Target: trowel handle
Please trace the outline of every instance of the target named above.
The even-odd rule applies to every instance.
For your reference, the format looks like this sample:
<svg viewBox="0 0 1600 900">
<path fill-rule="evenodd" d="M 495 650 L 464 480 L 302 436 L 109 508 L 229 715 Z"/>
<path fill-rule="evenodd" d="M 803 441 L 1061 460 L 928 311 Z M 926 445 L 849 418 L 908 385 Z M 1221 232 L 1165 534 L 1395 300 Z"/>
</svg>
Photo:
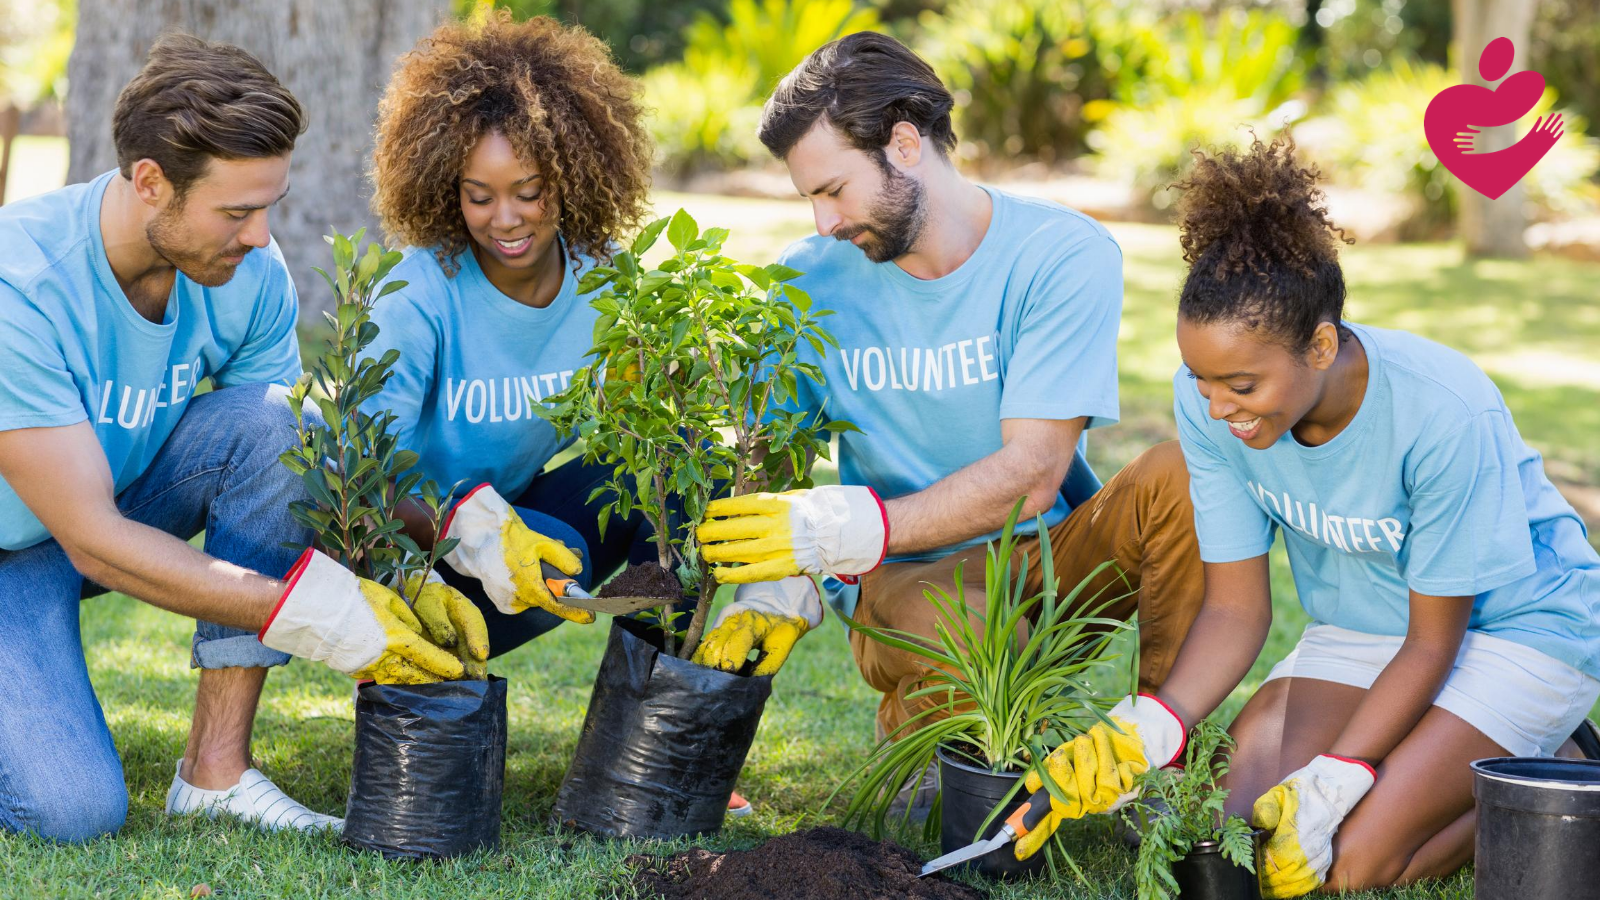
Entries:
<svg viewBox="0 0 1600 900">
<path fill-rule="evenodd" d="M 572 577 L 567 575 L 549 562 L 541 561 L 541 573 L 552 596 L 558 599 L 576 595 L 587 596 Z"/>
<path fill-rule="evenodd" d="M 1051 798 L 1047 788 L 1041 787 L 1020 807 L 1011 814 L 1005 822 L 1015 833 L 1015 838 L 1021 838 L 1036 828 L 1051 810 Z"/>
</svg>

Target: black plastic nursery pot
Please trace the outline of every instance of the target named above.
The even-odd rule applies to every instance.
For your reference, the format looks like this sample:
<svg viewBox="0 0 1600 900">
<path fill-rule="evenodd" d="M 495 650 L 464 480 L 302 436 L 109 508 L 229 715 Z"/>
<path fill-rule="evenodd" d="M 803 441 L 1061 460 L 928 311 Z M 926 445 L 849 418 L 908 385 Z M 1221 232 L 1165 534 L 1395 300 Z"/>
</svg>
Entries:
<svg viewBox="0 0 1600 900">
<path fill-rule="evenodd" d="M 937 750 L 941 791 L 940 845 L 942 855 L 963 848 L 980 839 L 991 837 L 1004 826 L 1006 818 L 1026 801 L 1028 793 L 1019 788 L 1002 810 L 980 834 L 978 829 L 1022 776 L 1018 773 L 998 773 L 974 765 L 940 746 Z M 1028 877 L 1046 871 L 1046 854 L 1042 851 L 1025 861 L 1015 859 L 1014 844 L 1007 844 L 959 868 L 970 868 L 990 878 L 1009 879 Z"/>
<path fill-rule="evenodd" d="M 1172 863 L 1171 868 L 1179 889 L 1178 896 L 1189 900 L 1260 900 L 1259 882 L 1256 873 L 1227 859 L 1221 852 L 1220 843 L 1206 840 L 1194 846 L 1186 856 Z"/>
<path fill-rule="evenodd" d="M 355 753 L 343 835 L 346 844 L 394 859 L 447 858 L 499 845 L 506 745 L 507 685 L 504 679 L 492 676 L 487 680 L 450 681 L 421 685 L 362 685 L 357 696 Z"/>
<path fill-rule="evenodd" d="M 1506 758 L 1483 759 L 1472 763 L 1477 811 L 1475 858 L 1475 898 L 1481 900 L 1600 900 L 1600 765 L 1600 761 L 1548 758 Z"/>
<path fill-rule="evenodd" d="M 566 826 L 609 837 L 667 839 L 713 833 L 720 830 L 733 789 L 755 735 L 771 686 L 771 676 L 749 677 L 722 672 L 662 653 L 660 632 L 636 620 L 614 618 L 575 754 L 557 794 L 555 817 Z"/>
</svg>

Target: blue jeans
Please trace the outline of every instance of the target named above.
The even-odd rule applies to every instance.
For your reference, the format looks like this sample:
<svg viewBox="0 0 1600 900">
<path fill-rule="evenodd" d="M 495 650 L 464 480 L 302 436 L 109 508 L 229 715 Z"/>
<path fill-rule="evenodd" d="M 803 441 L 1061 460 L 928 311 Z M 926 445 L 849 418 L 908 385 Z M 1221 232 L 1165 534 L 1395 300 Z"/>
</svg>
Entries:
<svg viewBox="0 0 1600 900">
<path fill-rule="evenodd" d="M 88 674 L 79 628 L 80 600 L 106 591 L 79 575 L 58 542 L 49 540 L 19 551 L 0 551 L 0 828 L 75 842 L 118 830 L 127 815 L 128 796 L 120 760 Z M 282 576 L 293 564 L 298 551 L 281 546 L 287 541 L 304 547 L 312 536 L 289 515 L 287 503 L 302 496 L 300 481 L 277 461 L 294 440 L 294 423 L 281 386 L 241 385 L 196 396 L 146 472 L 116 499 L 123 516 L 186 540 L 204 530 L 207 554 L 269 576 Z M 200 621 L 192 641 L 191 666 L 203 668 L 278 666 L 290 657 L 261 645 L 252 632 Z"/>
<path fill-rule="evenodd" d="M 508 501 L 531 530 L 558 540 L 579 554 L 585 566 L 576 579 L 586 589 L 606 578 L 622 566 L 658 559 L 653 528 L 636 509 L 628 518 L 612 515 L 603 540 L 598 531 L 598 513 L 608 498 L 587 501 L 594 489 L 608 482 L 613 466 L 586 463 L 579 457 L 539 475 L 521 495 Z M 445 563 L 437 567 L 444 580 L 470 598 L 481 609 L 488 627 L 491 657 L 501 655 L 555 628 L 565 620 L 540 608 L 532 608 L 511 616 L 497 610 L 477 579 L 458 573 Z"/>
</svg>

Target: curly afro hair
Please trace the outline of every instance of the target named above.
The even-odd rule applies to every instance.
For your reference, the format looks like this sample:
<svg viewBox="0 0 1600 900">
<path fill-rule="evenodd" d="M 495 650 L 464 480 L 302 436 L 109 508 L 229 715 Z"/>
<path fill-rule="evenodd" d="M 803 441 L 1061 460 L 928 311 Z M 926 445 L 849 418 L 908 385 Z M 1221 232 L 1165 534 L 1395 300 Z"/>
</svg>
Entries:
<svg viewBox="0 0 1600 900">
<path fill-rule="evenodd" d="M 380 104 L 372 176 L 375 188 L 373 207 L 390 239 L 418 247 L 435 247 L 441 264 L 453 274 L 453 259 L 470 244 L 459 200 L 459 177 L 468 154 L 484 134 L 497 130 L 523 159 L 536 163 L 553 195 L 558 227 L 574 267 L 582 255 L 608 262 L 617 236 L 635 229 L 647 214 L 652 151 L 635 82 L 616 66 L 606 45 L 583 30 L 542 16 L 518 23 L 503 11 L 478 21 L 444 24 L 402 58 Z"/>
<path fill-rule="evenodd" d="M 1183 257 L 1191 265 L 1180 294 L 1179 314 L 1192 323 L 1236 322 L 1269 335 L 1297 354 L 1307 351 L 1318 324 L 1331 321 L 1345 334 L 1341 324 L 1346 288 L 1337 257 L 1339 242 L 1354 243 L 1328 219 L 1316 167 L 1303 167 L 1295 161 L 1293 137 L 1284 136 L 1267 145 L 1256 137 L 1247 152 L 1229 148 L 1207 155 L 1195 149 L 1196 164 L 1187 181 L 1172 186 L 1184 191 L 1176 205 Z"/>
</svg>

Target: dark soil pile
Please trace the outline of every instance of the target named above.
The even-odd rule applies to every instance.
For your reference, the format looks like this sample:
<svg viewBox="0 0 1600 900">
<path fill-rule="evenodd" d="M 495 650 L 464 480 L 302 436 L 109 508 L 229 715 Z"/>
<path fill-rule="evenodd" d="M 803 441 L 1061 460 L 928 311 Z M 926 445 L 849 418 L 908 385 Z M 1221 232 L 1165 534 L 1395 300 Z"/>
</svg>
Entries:
<svg viewBox="0 0 1600 900">
<path fill-rule="evenodd" d="M 888 841 L 878 842 L 856 832 L 824 826 L 777 837 L 752 850 L 715 853 L 696 848 L 664 858 L 637 856 L 629 858 L 641 896 L 663 900 L 859 900 L 983 900 L 985 893 L 936 875 L 918 879 L 923 862 L 914 852 Z"/>
<path fill-rule="evenodd" d="M 597 596 L 604 598 L 637 597 L 653 597 L 668 601 L 676 602 L 681 599 L 683 590 L 677 576 L 661 567 L 657 562 L 647 562 L 629 566 L 602 586 Z"/>
</svg>

